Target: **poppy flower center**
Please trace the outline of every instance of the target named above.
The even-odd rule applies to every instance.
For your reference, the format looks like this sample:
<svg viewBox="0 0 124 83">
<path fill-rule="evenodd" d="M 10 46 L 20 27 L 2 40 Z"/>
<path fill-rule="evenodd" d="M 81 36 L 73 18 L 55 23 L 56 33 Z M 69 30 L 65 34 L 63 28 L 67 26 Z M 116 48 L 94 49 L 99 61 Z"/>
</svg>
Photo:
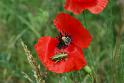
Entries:
<svg viewBox="0 0 124 83">
<path fill-rule="evenodd" d="M 62 37 L 63 42 L 64 40 L 65 45 L 69 45 L 71 42 L 71 38 L 67 36 L 68 37 L 63 36 L 65 37 Z"/>
<path fill-rule="evenodd" d="M 60 35 L 56 38 L 60 41 L 59 42 L 57 46 L 58 49 L 61 49 L 67 47 L 69 44 L 70 46 L 70 44 L 72 41 L 71 37 L 68 35 L 67 34 L 63 35 L 60 33 Z"/>
</svg>

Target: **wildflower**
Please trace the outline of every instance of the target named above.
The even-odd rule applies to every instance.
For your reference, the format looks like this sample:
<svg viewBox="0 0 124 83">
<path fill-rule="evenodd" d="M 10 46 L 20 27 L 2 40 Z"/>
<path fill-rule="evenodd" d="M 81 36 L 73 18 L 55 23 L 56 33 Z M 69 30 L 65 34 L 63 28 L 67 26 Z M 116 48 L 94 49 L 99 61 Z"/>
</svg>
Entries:
<svg viewBox="0 0 124 83">
<path fill-rule="evenodd" d="M 108 0 L 66 0 L 65 6 L 64 6 L 66 10 L 73 12 L 74 14 L 78 14 L 85 10 L 89 10 L 90 12 L 94 14 L 98 14 L 101 13 L 106 6 L 108 2 Z"/>
<path fill-rule="evenodd" d="M 36 51 L 40 60 L 45 67 L 49 70 L 53 72 L 60 73 L 69 72 L 77 70 L 79 70 L 87 65 L 82 50 L 82 48 L 87 48 L 90 43 L 92 38 L 91 37 L 89 33 L 82 25 L 78 20 L 74 18 L 67 14 L 61 13 L 59 14 L 58 14 L 54 21 L 54 23 L 56 27 L 60 33 L 60 35 L 55 38 L 53 38 L 49 36 L 42 37 L 40 38 L 35 46 Z"/>
</svg>

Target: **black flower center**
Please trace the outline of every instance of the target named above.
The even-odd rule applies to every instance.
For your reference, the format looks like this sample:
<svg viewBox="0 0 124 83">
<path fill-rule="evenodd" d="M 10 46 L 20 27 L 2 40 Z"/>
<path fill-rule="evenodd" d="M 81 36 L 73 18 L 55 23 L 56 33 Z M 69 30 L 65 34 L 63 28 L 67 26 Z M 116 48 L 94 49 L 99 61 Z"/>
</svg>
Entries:
<svg viewBox="0 0 124 83">
<path fill-rule="evenodd" d="M 60 33 L 60 35 L 56 38 L 60 41 L 59 42 L 57 46 L 57 48 L 61 49 L 64 48 L 66 48 L 69 44 L 70 46 L 70 44 L 72 41 L 71 37 L 67 34 L 63 35 Z"/>
<path fill-rule="evenodd" d="M 62 38 L 63 42 L 64 40 L 65 45 L 69 45 L 71 42 L 71 38 L 67 36 L 68 37 L 64 36 Z"/>
</svg>

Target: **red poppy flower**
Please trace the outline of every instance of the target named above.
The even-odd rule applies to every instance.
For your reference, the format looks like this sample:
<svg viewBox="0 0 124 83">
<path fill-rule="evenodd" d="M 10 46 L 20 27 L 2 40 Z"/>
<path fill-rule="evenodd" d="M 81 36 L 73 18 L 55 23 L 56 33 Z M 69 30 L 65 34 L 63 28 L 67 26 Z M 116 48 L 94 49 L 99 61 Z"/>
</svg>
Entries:
<svg viewBox="0 0 124 83">
<path fill-rule="evenodd" d="M 38 42 L 35 46 L 36 51 L 40 60 L 45 67 L 49 70 L 53 72 L 60 73 L 68 72 L 72 71 L 79 70 L 86 65 L 86 61 L 85 60 L 81 49 L 80 48 L 76 48 L 73 44 L 63 49 L 58 49 L 57 46 L 59 42 L 56 38 L 46 37 L 41 37 L 38 41 Z M 59 54 L 62 55 L 63 53 L 63 58 L 62 56 L 60 60 L 60 58 L 56 58 L 57 53 L 59 56 Z"/>
<path fill-rule="evenodd" d="M 78 20 L 74 18 L 67 14 L 61 13 L 59 14 L 58 14 L 54 21 L 54 23 L 60 33 L 60 35 L 55 38 L 48 37 L 41 37 L 38 41 L 38 42 L 35 46 L 35 48 L 40 60 L 47 69 L 54 72 L 58 73 L 71 72 L 69 71 L 79 70 L 86 65 L 86 61 L 85 60 L 82 52 L 82 48 L 87 48 L 90 43 L 92 38 L 91 37 L 89 33 L 82 25 Z"/>
<path fill-rule="evenodd" d="M 71 39 L 71 43 L 75 44 L 77 47 L 83 48 L 87 48 L 89 45 L 92 39 L 92 38 L 88 31 L 84 28 L 80 22 L 80 21 L 69 15 L 67 14 L 61 13 L 57 15 L 54 21 L 54 23 L 59 32 L 61 32 L 63 36 L 67 36 Z"/>
<path fill-rule="evenodd" d="M 92 13 L 94 14 L 98 14 L 103 11 L 103 10 L 106 6 L 108 2 L 108 0 L 66 0 L 65 7 L 65 9 L 70 11 L 76 14 L 78 14 L 87 9 L 88 10 Z"/>
</svg>

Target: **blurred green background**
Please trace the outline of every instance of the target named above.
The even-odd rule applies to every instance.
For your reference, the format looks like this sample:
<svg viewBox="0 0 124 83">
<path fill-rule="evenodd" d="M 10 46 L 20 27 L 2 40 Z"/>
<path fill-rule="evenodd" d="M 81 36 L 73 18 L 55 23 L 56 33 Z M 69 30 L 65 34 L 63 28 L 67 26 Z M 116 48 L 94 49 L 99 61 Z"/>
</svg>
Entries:
<svg viewBox="0 0 124 83">
<path fill-rule="evenodd" d="M 88 75 L 87 77 L 82 70 L 63 74 L 57 74 L 50 72 L 46 70 L 45 69 L 39 61 L 36 54 L 33 46 L 35 44 L 39 37 L 44 36 L 51 36 L 55 37 L 57 35 L 57 31 L 54 25 L 53 24 L 53 20 L 57 14 L 57 13 L 62 12 L 66 12 L 80 20 L 84 26 L 88 29 L 91 34 L 93 38 L 92 42 L 88 49 L 83 49 L 86 58 L 89 65 L 93 70 L 95 73 L 97 81 L 97 83 L 124 83 L 124 8 L 123 3 L 122 5 L 123 0 L 109 0 L 109 3 L 105 9 L 102 13 L 98 15 L 94 15 L 86 11 L 80 15 L 76 15 L 76 16 L 71 13 L 66 11 L 63 7 L 64 3 L 64 0 L 0 0 L 0 83 L 31 83 L 23 76 L 22 72 L 26 73 L 33 79 L 32 67 L 29 64 L 24 51 L 20 43 L 20 39 L 24 39 L 23 40 L 26 44 L 31 52 L 32 52 L 33 56 L 37 62 L 41 65 L 41 72 L 47 72 L 47 76 L 43 79 L 48 83 L 92 83 L 91 79 Z M 120 5 L 120 1 L 122 1 L 121 3 Z"/>
</svg>

